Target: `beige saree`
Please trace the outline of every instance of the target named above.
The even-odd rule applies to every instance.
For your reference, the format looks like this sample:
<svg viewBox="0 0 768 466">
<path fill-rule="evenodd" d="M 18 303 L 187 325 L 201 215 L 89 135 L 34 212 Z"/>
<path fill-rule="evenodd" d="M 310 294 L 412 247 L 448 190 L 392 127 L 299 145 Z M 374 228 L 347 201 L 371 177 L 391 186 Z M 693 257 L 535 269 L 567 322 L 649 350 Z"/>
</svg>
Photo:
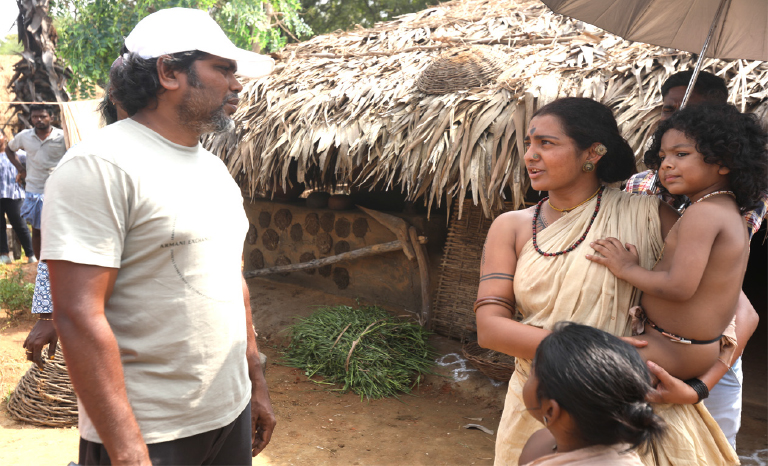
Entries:
<svg viewBox="0 0 768 466">
<path fill-rule="evenodd" d="M 637 246 L 642 267 L 651 269 L 662 246 L 658 208 L 658 199 L 654 196 L 638 196 L 606 188 L 602 197 L 601 208 L 584 242 L 569 254 L 553 257 L 544 257 L 535 251 L 530 240 L 524 247 L 517 262 L 514 287 L 517 308 L 524 317 L 523 323 L 550 330 L 558 321 L 572 321 L 598 328 L 618 336 L 630 335 L 629 309 L 639 302 L 640 292 L 626 282 L 619 280 L 605 267 L 587 260 L 584 256 L 594 251 L 588 246 L 592 241 L 610 236 Z M 668 433 L 659 445 L 654 445 L 653 451 L 641 460 L 648 465 L 723 465 L 738 464 L 738 458 L 713 419 L 702 404 L 694 405 L 660 405 L 655 408 L 668 424 Z M 516 465 L 521 451 L 531 434 L 543 426 L 526 412 L 522 397 L 522 388 L 528 376 L 531 361 L 517 358 L 515 371 L 511 378 L 496 442 L 495 465 Z M 556 252 L 568 248 L 585 232 L 596 205 L 596 198 L 565 215 L 537 235 L 538 244 L 544 252 Z"/>
<path fill-rule="evenodd" d="M 626 451 L 628 445 L 617 444 L 609 446 L 600 445 L 585 448 L 565 453 L 557 453 L 545 456 L 527 464 L 526 466 L 642 466 L 642 463 L 636 453 L 632 451 Z"/>
</svg>

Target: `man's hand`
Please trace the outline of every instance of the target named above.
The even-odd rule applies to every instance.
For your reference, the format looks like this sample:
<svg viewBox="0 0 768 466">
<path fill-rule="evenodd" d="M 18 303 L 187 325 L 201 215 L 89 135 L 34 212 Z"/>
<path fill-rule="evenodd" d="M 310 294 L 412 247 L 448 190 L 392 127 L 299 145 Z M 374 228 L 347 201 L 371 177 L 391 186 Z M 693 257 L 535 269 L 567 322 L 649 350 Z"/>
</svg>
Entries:
<svg viewBox="0 0 768 466">
<path fill-rule="evenodd" d="M 260 383 L 253 385 L 251 403 L 252 439 L 252 457 L 256 456 L 269 444 L 274 429 L 276 425 L 276 419 L 274 414 L 266 385 L 266 380 L 262 377 Z"/>
<path fill-rule="evenodd" d="M 626 272 L 631 269 L 639 266 L 639 255 L 635 246 L 628 243 L 624 245 L 616 238 L 610 237 L 605 239 L 597 240 L 589 245 L 602 256 L 590 255 L 586 255 L 586 258 L 594 262 L 604 265 L 617 277 L 622 279 L 626 276 Z"/>
<path fill-rule="evenodd" d="M 44 346 L 48 345 L 47 358 L 53 359 L 55 355 L 58 340 L 58 336 L 52 320 L 41 320 L 37 321 L 33 328 L 25 340 L 23 346 L 26 350 L 26 354 L 27 360 L 34 362 L 42 371 L 44 364 L 42 357 L 42 350 Z M 49 319 L 51 314 L 39 314 L 42 316 L 47 316 Z"/>
<path fill-rule="evenodd" d="M 698 395 L 694 389 L 681 380 L 672 376 L 663 368 L 651 361 L 647 361 L 647 365 L 650 371 L 658 380 L 654 390 L 647 395 L 647 401 L 654 403 L 689 404 L 694 404 L 698 402 Z"/>
<path fill-rule="evenodd" d="M 21 170 L 23 171 L 18 171 L 16 178 L 16 182 L 21 185 L 24 185 L 25 183 L 26 175 L 27 175 L 25 170 Z"/>
</svg>

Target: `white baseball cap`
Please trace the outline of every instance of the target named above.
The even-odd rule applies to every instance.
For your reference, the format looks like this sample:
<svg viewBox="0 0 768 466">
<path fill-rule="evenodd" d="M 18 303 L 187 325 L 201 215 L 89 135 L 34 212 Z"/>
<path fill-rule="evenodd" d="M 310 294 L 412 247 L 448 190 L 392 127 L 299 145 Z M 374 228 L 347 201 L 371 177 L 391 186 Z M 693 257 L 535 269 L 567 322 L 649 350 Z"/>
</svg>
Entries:
<svg viewBox="0 0 768 466">
<path fill-rule="evenodd" d="M 267 75 L 274 69 L 274 60 L 266 56 L 238 48 L 229 39 L 221 28 L 206 11 L 186 8 L 170 8 L 157 11 L 142 19 L 124 41 L 127 49 L 145 59 L 154 58 L 164 55 L 197 50 L 228 59 L 235 60 L 238 66 L 236 74 L 246 77 L 255 78 Z"/>
</svg>

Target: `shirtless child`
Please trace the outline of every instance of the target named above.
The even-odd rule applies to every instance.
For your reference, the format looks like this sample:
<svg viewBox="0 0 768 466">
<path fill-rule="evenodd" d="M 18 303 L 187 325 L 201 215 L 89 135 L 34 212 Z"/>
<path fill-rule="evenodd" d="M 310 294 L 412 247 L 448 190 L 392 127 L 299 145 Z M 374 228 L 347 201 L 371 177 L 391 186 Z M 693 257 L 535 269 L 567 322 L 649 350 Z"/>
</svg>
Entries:
<svg viewBox="0 0 768 466">
<path fill-rule="evenodd" d="M 698 105 L 681 110 L 660 124 L 650 149 L 645 155 L 645 165 L 658 171 L 659 180 L 668 193 L 687 196 L 691 203 L 667 236 L 660 258 L 651 272 L 639 266 L 635 246 L 608 237 L 590 244 L 599 255 L 586 255 L 588 259 L 608 267 L 614 275 L 643 291 L 640 308 L 633 310 L 638 319 L 632 327 L 637 339 L 647 341 L 648 345 L 638 349 L 643 358 L 657 363 L 675 377 L 685 380 L 700 376 L 710 369 L 720 355 L 721 343 L 729 344 L 722 335 L 733 319 L 748 259 L 749 247 L 747 228 L 740 211 L 753 207 L 768 186 L 768 159 L 765 148 L 768 137 L 752 114 L 741 114 L 731 105 Z M 728 360 L 732 353 L 724 352 Z"/>
</svg>

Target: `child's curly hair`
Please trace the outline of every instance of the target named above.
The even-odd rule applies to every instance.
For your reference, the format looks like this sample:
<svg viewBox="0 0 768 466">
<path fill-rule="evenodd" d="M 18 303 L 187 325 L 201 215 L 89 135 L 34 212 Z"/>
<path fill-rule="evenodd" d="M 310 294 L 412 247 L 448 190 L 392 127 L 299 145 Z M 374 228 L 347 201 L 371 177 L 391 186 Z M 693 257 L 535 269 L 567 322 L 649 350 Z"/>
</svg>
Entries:
<svg viewBox="0 0 768 466">
<path fill-rule="evenodd" d="M 735 194 L 737 202 L 743 211 L 757 207 L 768 187 L 768 155 L 766 151 L 768 136 L 755 115 L 742 113 L 733 106 L 725 104 L 699 104 L 679 110 L 668 119 L 661 122 L 653 136 L 651 146 L 644 156 L 644 162 L 650 168 L 658 170 L 661 164 L 659 154 L 662 136 L 670 129 L 676 129 L 695 142 L 696 150 L 703 155 L 704 162 L 716 164 L 729 168 L 730 188 Z"/>
</svg>

